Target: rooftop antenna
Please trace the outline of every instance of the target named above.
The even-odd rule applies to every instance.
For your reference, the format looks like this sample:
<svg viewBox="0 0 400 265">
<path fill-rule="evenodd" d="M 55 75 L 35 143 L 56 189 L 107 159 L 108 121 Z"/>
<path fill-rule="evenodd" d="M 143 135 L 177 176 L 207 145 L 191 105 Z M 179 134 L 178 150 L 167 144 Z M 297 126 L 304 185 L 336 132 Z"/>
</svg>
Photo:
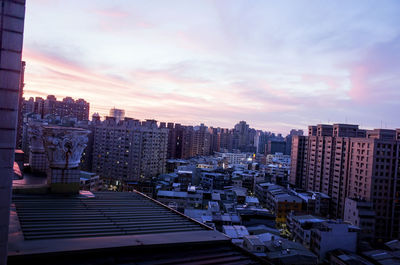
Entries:
<svg viewBox="0 0 400 265">
<path fill-rule="evenodd" d="M 381 124 L 380 128 L 382 129 L 383 127 L 382 123 L 384 122 L 381 120 Z"/>
<path fill-rule="evenodd" d="M 347 115 L 345 118 L 345 122 L 347 125 Z"/>
</svg>

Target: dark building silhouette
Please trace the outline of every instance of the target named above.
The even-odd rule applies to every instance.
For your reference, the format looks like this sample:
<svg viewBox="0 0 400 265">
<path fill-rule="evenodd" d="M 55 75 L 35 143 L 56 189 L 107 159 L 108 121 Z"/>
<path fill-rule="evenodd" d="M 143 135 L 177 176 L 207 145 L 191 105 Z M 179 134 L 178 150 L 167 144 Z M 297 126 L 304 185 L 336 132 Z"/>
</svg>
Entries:
<svg viewBox="0 0 400 265">
<path fill-rule="evenodd" d="M 23 44 L 23 37 L 25 10 L 25 0 L 0 0 L 0 99 L 0 192 L 1 196 L 0 203 L 0 229 L 1 233 L 0 240 L 0 264 L 7 264 L 7 234 L 9 223 L 9 217 L 11 193 L 11 186 L 13 175 L 14 153 L 16 141 L 19 106 L 19 101 L 21 90 L 21 75 L 22 69 L 21 56 Z"/>
<path fill-rule="evenodd" d="M 60 118 L 67 117 L 76 118 L 78 121 L 89 120 L 89 112 L 90 104 L 83 99 L 79 99 L 75 100 L 73 98 L 69 97 L 64 98 L 62 101 L 58 101 L 54 95 L 50 95 L 45 99 L 36 96 L 34 103 L 32 97 L 28 100 L 24 100 L 24 113 L 35 112 L 33 113 L 39 114 L 43 119 L 46 115 L 50 115 L 59 116 Z"/>
<path fill-rule="evenodd" d="M 269 154 L 281 153 L 284 154 L 286 150 L 286 142 L 284 141 L 269 140 L 266 145 L 265 148 L 266 148 L 265 153 L 266 155 Z"/>
</svg>

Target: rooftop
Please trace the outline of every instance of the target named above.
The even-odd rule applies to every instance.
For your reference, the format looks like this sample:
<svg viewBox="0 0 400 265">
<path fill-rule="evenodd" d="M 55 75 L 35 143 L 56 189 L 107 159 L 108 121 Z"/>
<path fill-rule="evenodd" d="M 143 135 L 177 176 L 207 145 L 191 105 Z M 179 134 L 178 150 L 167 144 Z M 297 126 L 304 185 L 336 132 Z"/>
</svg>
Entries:
<svg viewBox="0 0 400 265">
<path fill-rule="evenodd" d="M 157 196 L 175 197 L 186 198 L 187 196 L 187 192 L 176 191 L 160 190 L 157 192 Z"/>
<path fill-rule="evenodd" d="M 266 242 L 265 241 L 265 246 L 266 244 L 268 250 L 267 252 L 267 256 L 271 259 L 283 258 L 284 257 L 293 256 L 299 258 L 302 256 L 313 258 L 317 259 L 316 258 L 315 254 L 314 254 L 303 246 L 301 244 L 284 239 L 280 239 L 272 241 Z"/>
<path fill-rule="evenodd" d="M 322 218 L 310 215 L 302 215 L 296 216 L 295 214 L 292 218 L 292 219 L 297 221 L 298 222 L 302 224 L 302 223 L 311 222 L 315 223 L 320 222 L 324 222 L 328 220 Z"/>
<path fill-rule="evenodd" d="M 228 225 L 224 225 L 223 228 L 224 233 L 231 238 L 242 238 L 245 236 L 249 235 L 249 233 L 245 226 L 237 225 L 230 226 Z"/>
<path fill-rule="evenodd" d="M 212 229 L 157 202 L 138 192 L 123 193 L 107 192 L 97 192 L 92 194 L 88 192 L 76 196 L 46 195 L 32 195 L 14 194 L 12 204 L 9 237 L 9 264 L 23 264 L 27 262 L 39 262 L 43 264 L 54 264 L 54 258 L 46 259 L 46 257 L 56 257 L 63 254 L 63 258 L 58 264 L 104 264 L 106 258 L 108 264 L 157 264 L 161 261 L 168 261 L 172 264 L 187 264 L 207 261 L 211 263 L 220 262 L 224 263 L 257 264 L 261 262 L 255 256 L 234 247 L 226 236 Z"/>
<path fill-rule="evenodd" d="M 91 197 L 82 195 L 70 197 L 51 195 L 43 195 L 39 196 L 29 195 L 14 195 L 13 200 L 13 214 L 17 214 L 23 237 L 25 241 L 50 239 L 113 236 L 171 232 L 198 231 L 204 231 L 209 230 L 204 226 L 172 211 L 168 208 L 164 207 L 149 200 L 137 193 L 128 193 L 98 192 Z"/>
<path fill-rule="evenodd" d="M 339 249 L 337 249 L 330 252 L 329 255 L 332 256 L 336 257 L 339 260 L 344 264 L 351 265 L 372 265 L 374 264 L 366 260 L 360 256 L 354 253 L 345 250 Z"/>
</svg>

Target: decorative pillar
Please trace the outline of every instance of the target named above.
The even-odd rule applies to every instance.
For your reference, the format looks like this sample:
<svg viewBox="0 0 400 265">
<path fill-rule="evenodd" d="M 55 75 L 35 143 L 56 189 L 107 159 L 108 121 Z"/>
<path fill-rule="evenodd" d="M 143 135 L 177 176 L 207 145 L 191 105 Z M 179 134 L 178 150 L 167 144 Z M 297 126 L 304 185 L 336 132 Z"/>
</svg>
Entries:
<svg viewBox="0 0 400 265">
<path fill-rule="evenodd" d="M 48 160 L 49 166 L 47 175 L 48 177 L 48 183 L 50 186 L 52 193 L 79 193 L 80 175 L 79 165 L 82 154 L 88 141 L 88 135 L 90 131 L 78 128 L 54 126 L 43 126 L 43 141 Z"/>
<path fill-rule="evenodd" d="M 29 162 L 32 172 L 39 173 L 46 173 L 48 165 L 47 158 L 44 147 L 43 142 L 43 123 L 39 122 L 31 121 L 28 126 L 29 146 Z"/>
</svg>

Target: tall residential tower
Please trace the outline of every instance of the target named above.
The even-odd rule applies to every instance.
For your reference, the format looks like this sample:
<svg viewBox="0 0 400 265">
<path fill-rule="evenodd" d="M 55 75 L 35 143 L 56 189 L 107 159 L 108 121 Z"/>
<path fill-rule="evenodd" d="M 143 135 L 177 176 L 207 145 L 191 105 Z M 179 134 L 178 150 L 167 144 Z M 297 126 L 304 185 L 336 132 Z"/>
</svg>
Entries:
<svg viewBox="0 0 400 265">
<path fill-rule="evenodd" d="M 380 240 L 387 240 L 399 237 L 400 219 L 400 203 L 398 199 L 400 192 L 400 130 L 377 129 L 368 131 L 359 129 L 357 125 L 340 124 L 328 125 L 309 126 L 309 136 L 293 136 L 291 175 L 290 181 L 292 185 L 307 190 L 322 192 L 328 194 L 332 199 L 330 212 L 332 217 L 343 218 L 345 210 L 346 197 L 371 202 L 375 211 L 375 239 Z"/>
<path fill-rule="evenodd" d="M 6 264 L 7 250 L 7 233 L 8 229 L 12 178 L 13 172 L 14 152 L 16 140 L 18 113 L 18 103 L 20 83 L 21 65 L 21 58 L 23 39 L 25 8 L 25 0 L 0 0 L 0 118 L 0 209 L 0 264 Z"/>
</svg>

